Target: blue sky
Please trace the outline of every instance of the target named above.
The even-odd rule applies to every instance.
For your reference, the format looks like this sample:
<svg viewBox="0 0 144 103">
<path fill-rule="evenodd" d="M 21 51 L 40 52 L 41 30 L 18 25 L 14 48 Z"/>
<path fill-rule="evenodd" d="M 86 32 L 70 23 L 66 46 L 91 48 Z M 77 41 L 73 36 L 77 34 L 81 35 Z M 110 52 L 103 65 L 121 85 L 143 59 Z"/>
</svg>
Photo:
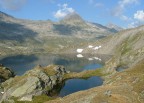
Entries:
<svg viewBox="0 0 144 103">
<path fill-rule="evenodd" d="M 144 24 L 144 0 L 0 0 L 0 11 L 4 12 L 18 18 L 28 19 L 37 20 L 47 20 L 49 19 L 53 21 L 58 21 L 58 20 L 63 18 L 64 17 L 68 14 L 73 12 L 77 12 L 84 20 L 99 23 L 105 25 L 109 23 L 113 23 L 117 25 L 122 27 L 127 28 L 138 26 Z"/>
</svg>

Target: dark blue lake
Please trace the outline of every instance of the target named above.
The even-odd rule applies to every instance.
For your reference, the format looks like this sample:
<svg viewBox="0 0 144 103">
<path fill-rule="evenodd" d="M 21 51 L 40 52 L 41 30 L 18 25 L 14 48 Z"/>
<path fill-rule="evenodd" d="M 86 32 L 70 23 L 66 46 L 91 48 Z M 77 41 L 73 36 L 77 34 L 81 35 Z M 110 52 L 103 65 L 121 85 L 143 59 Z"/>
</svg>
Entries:
<svg viewBox="0 0 144 103">
<path fill-rule="evenodd" d="M 97 55 L 84 54 L 82 58 L 77 57 L 77 54 L 66 55 L 50 54 L 38 54 L 36 55 L 20 55 L 7 57 L 0 60 L 0 64 L 3 64 L 8 67 L 12 68 L 12 69 L 17 75 L 21 75 L 25 73 L 28 70 L 32 69 L 36 66 L 40 64 L 40 65 L 45 66 L 52 64 L 59 65 L 64 65 L 67 70 L 74 72 L 80 72 L 84 70 L 87 70 L 101 68 L 104 64 L 105 60 L 108 58 L 107 56 Z M 100 59 L 95 59 L 95 58 L 99 58 Z"/>
<path fill-rule="evenodd" d="M 25 73 L 26 71 L 31 69 L 40 64 L 40 65 L 45 66 L 52 64 L 59 65 L 64 65 L 66 69 L 72 72 L 80 72 L 86 70 L 97 69 L 103 67 L 104 63 L 109 57 L 110 56 L 102 55 L 92 55 L 86 54 L 82 56 L 78 57 L 77 54 L 66 55 L 50 54 L 39 54 L 35 55 L 20 55 L 8 57 L 4 58 L 0 60 L 0 64 L 3 64 L 8 67 L 12 68 L 12 69 L 17 75 L 21 75 Z M 99 77 L 92 77 L 88 79 L 72 79 L 65 81 L 65 84 L 58 95 L 63 97 L 63 96 L 82 90 L 84 90 L 101 85 L 102 85 L 103 82 L 101 78 Z"/>
<path fill-rule="evenodd" d="M 88 79 L 71 79 L 66 81 L 64 86 L 61 90 L 59 94 L 59 96 L 61 96 L 62 97 L 75 92 L 88 89 L 94 87 L 102 85 L 103 83 L 102 79 L 100 77 L 94 76 L 96 77 L 92 77 Z"/>
</svg>

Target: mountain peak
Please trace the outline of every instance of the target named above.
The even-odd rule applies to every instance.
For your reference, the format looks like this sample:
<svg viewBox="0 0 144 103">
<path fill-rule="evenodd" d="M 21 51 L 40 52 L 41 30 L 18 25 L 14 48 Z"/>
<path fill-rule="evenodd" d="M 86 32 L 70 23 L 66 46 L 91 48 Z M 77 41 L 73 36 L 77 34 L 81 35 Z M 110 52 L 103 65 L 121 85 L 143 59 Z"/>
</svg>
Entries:
<svg viewBox="0 0 144 103">
<path fill-rule="evenodd" d="M 117 30 L 118 31 L 123 30 L 123 28 L 116 25 L 112 23 L 110 23 L 106 25 L 108 28 Z"/>
<path fill-rule="evenodd" d="M 71 13 L 67 15 L 63 18 L 63 20 L 67 20 L 76 19 L 82 19 L 76 12 L 72 12 L 74 13 Z"/>
<path fill-rule="evenodd" d="M 75 12 L 74 12 L 72 13 L 71 13 L 65 16 L 60 22 L 68 23 L 72 24 L 75 23 L 73 24 L 77 23 L 80 23 L 85 21 Z"/>
</svg>

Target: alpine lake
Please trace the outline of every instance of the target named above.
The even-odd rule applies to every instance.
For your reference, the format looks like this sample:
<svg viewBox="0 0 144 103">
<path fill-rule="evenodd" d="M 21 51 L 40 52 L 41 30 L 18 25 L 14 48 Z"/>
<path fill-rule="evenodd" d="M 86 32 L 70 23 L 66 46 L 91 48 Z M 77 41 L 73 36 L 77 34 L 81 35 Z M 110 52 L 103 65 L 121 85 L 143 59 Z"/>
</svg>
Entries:
<svg viewBox="0 0 144 103">
<path fill-rule="evenodd" d="M 7 67 L 12 68 L 16 75 L 22 75 L 27 71 L 34 68 L 34 67 L 38 65 L 45 66 L 53 64 L 56 65 L 63 65 L 66 69 L 67 71 L 74 72 L 79 72 L 87 70 L 99 69 L 104 66 L 105 61 L 109 59 L 110 56 L 105 55 L 101 55 L 83 54 L 69 54 L 65 55 L 55 54 L 32 54 L 30 55 L 21 55 L 13 56 L 2 58 L 0 60 L 0 64 L 4 64 Z M 62 97 L 75 92 L 88 89 L 91 88 L 102 85 L 103 84 L 103 80 L 99 76 L 95 76 L 87 79 L 71 79 L 67 80 L 58 87 L 54 87 L 57 89 L 55 94 L 58 96 Z"/>
</svg>

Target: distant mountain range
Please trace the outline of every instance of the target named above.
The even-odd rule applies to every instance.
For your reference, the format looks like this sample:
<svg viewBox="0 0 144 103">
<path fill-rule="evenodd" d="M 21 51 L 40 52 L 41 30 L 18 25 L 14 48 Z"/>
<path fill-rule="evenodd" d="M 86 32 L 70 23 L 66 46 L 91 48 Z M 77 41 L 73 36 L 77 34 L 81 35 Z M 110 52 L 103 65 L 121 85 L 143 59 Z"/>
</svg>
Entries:
<svg viewBox="0 0 144 103">
<path fill-rule="evenodd" d="M 72 13 L 68 15 L 64 18 L 58 22 L 54 22 L 49 20 L 44 20 L 46 21 L 40 20 L 36 21 L 32 20 L 27 20 L 15 18 L 14 17 L 2 12 L 0 12 L 0 46 L 1 48 L 0 53 L 1 55 L 6 52 L 3 51 L 13 51 L 20 50 L 33 51 L 32 48 L 34 49 L 38 49 L 40 46 L 42 51 L 43 48 L 47 48 L 51 43 L 50 41 L 54 39 L 55 45 L 53 46 L 61 45 L 63 46 L 60 41 L 61 39 L 62 43 L 64 40 L 59 38 L 66 38 L 63 44 L 67 43 L 68 45 L 70 41 L 74 43 L 76 42 L 74 40 L 80 39 L 84 39 L 84 42 L 86 39 L 90 39 L 97 38 L 107 36 L 110 34 L 112 34 L 117 32 L 120 30 L 117 26 L 117 28 L 111 28 L 104 26 L 100 24 L 88 22 L 84 20 L 76 13 Z M 67 39 L 68 37 L 68 41 Z"/>
<path fill-rule="evenodd" d="M 114 33 L 120 30 L 116 28 L 107 27 L 100 24 L 87 22 L 82 19 L 77 13 L 72 13 L 68 15 L 64 18 L 58 22 L 53 22 L 49 20 L 47 21 L 40 21 L 42 20 L 36 21 L 30 20 L 18 19 L 11 16 L 2 12 L 0 12 L 0 16 L 1 20 L 0 19 L 1 28 L 4 29 L 0 31 L 0 34 L 4 35 L 8 37 L 10 37 L 6 35 L 8 32 L 11 33 L 10 39 L 12 35 L 13 36 L 25 36 L 28 34 L 37 34 L 38 37 L 53 36 L 67 36 L 84 37 L 91 37 L 106 36 L 109 34 Z M 4 31 L 5 27 L 8 31 Z M 19 34 L 19 31 L 23 31 L 23 30 L 26 32 L 20 32 Z M 31 33 L 28 32 L 32 31 L 31 32 Z"/>
</svg>

